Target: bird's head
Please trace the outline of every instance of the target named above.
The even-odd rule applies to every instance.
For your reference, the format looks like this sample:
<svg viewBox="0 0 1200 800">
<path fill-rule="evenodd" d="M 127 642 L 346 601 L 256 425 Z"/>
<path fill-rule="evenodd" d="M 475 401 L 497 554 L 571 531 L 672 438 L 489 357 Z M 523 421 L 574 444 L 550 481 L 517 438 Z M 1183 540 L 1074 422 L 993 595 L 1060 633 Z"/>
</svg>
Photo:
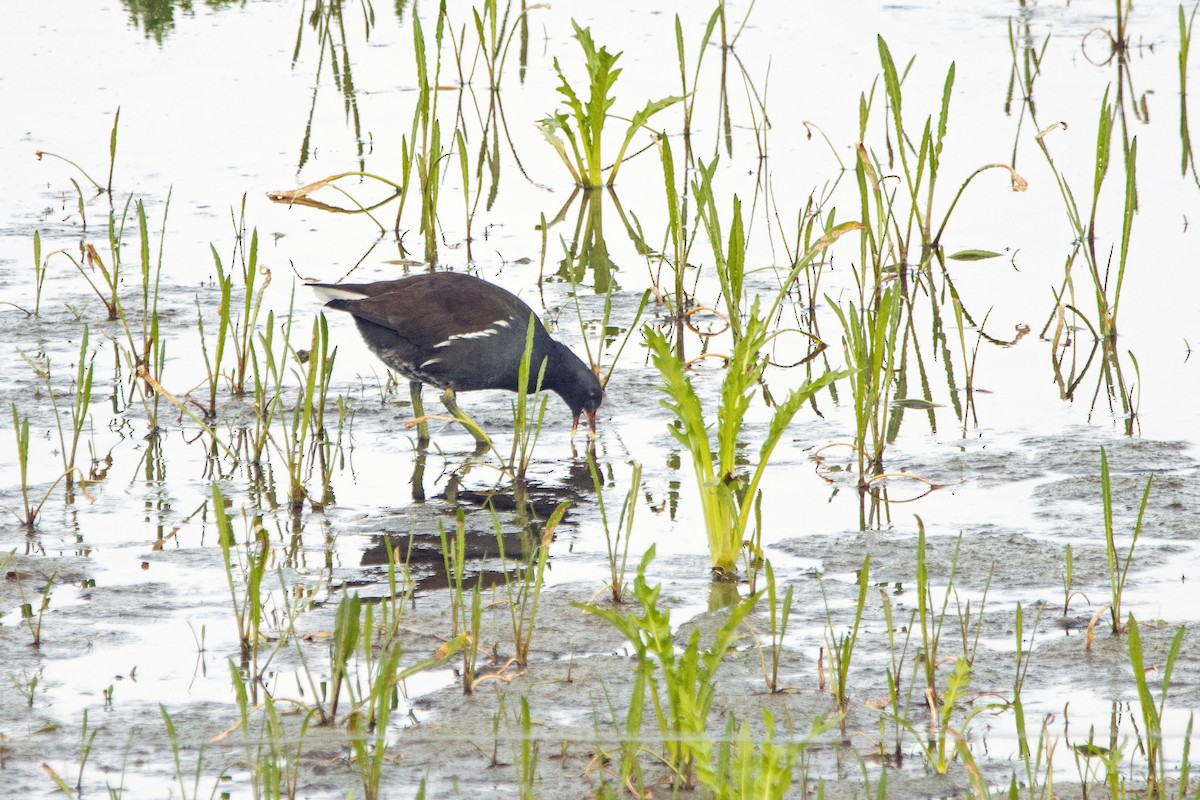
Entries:
<svg viewBox="0 0 1200 800">
<path fill-rule="evenodd" d="M 554 377 L 553 385 L 548 386 L 560 395 L 567 404 L 573 416 L 572 436 L 578 427 L 580 416 L 586 414 L 591 435 L 595 437 L 596 425 L 596 412 L 604 398 L 604 391 L 595 372 L 564 345 L 559 344 L 564 355 L 559 357 L 557 373 Z"/>
</svg>

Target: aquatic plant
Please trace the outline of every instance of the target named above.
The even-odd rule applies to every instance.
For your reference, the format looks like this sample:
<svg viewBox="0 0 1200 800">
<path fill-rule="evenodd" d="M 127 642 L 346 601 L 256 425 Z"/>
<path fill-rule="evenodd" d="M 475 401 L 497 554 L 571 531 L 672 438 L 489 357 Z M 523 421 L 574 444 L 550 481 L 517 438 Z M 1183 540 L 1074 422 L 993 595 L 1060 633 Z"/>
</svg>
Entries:
<svg viewBox="0 0 1200 800">
<path fill-rule="evenodd" d="M 521 705 L 519 751 L 513 762 L 516 766 L 518 789 L 518 796 L 520 800 L 534 800 L 537 796 L 535 789 L 539 744 L 533 734 L 531 713 L 527 697 L 522 696 L 520 701 Z"/>
<path fill-rule="evenodd" d="M 609 117 L 609 110 L 616 98 L 610 93 L 622 70 L 614 66 L 622 53 L 611 54 L 603 45 L 597 50 L 588 28 L 582 28 L 572 20 L 576 38 L 583 52 L 589 87 L 589 95 L 586 102 L 581 99 L 564 74 L 557 57 L 553 63 L 560 82 L 558 89 L 570 113 L 560 111 L 550 114 L 540 122 L 544 138 L 555 148 L 576 184 L 587 189 L 614 184 L 627 149 L 637 131 L 655 114 L 681 100 L 676 95 L 649 102 L 632 116 L 623 141 L 606 179 L 603 175 L 602 134 Z M 567 145 L 571 150 L 571 156 L 567 155 Z"/>
<path fill-rule="evenodd" d="M 48 267 L 48 260 L 42 259 L 42 252 L 40 232 L 35 229 L 33 242 L 34 260 L 34 279 L 35 291 L 34 316 L 40 316 L 40 305 L 43 287 Z"/>
<path fill-rule="evenodd" d="M 1066 260 L 1064 278 L 1056 295 L 1063 304 L 1068 292 L 1073 293 L 1071 271 L 1077 257 L 1082 254 L 1091 281 L 1097 313 L 1097 324 L 1087 323 L 1104 340 L 1115 340 L 1120 299 L 1127 265 L 1134 216 L 1137 209 L 1136 173 L 1137 137 L 1121 145 L 1125 170 L 1124 203 L 1115 278 L 1112 282 L 1111 254 L 1107 265 L 1103 266 L 1096 249 L 1097 233 L 1096 221 L 1101 195 L 1113 158 L 1112 133 L 1116 112 L 1106 89 L 1099 110 L 1089 208 L 1086 213 L 1079 207 L 1067 178 L 1057 166 L 1047 143 L 1050 134 L 1061 127 L 1063 123 L 1057 123 L 1039 131 L 1035 140 L 1053 174 L 1062 199 L 1068 222 L 1076 241 Z M 1069 308 L 1076 315 L 1083 316 L 1077 303 L 1069 303 Z"/>
<path fill-rule="evenodd" d="M 77 475 L 81 486 L 86 486 L 86 477 L 76 464 L 79 443 L 88 415 L 94 376 L 93 358 L 88 355 L 89 339 L 89 328 L 85 323 L 82 333 L 75 380 L 72 386 L 69 426 L 64 430 L 63 414 L 60 410 L 49 357 L 32 358 L 19 349 L 18 354 L 32 368 L 43 383 L 49 398 L 59 441 L 59 451 L 63 466 L 63 472 L 59 479 L 66 482 L 66 502 L 71 503 L 74 499 L 73 489 Z M 21 431 L 18 427 L 18 461 L 23 471 L 21 480 L 22 486 L 26 485 L 28 440 L 22 443 Z M 30 509 L 26 490 L 25 504 L 27 519 Z"/>
<path fill-rule="evenodd" d="M 324 418 L 337 348 L 330 348 L 327 320 L 323 313 L 314 318 L 309 349 L 295 351 L 290 344 L 295 317 L 290 307 L 282 333 L 283 353 L 276 354 L 273 349 L 273 314 L 268 314 L 267 332 L 261 339 L 264 365 L 259 365 L 255 354 L 256 404 L 267 411 L 261 415 L 256 456 L 261 455 L 261 445 L 269 440 L 284 460 L 289 480 L 288 503 L 296 512 L 311 495 L 305 484 L 305 477 L 315 456 L 327 465 L 332 446 Z M 301 391 L 290 409 L 284 410 L 284 397 L 289 394 L 284 385 L 284 359 L 290 359 Z M 274 419 L 281 429 L 277 437 L 270 426 Z M 327 490 L 328 474 L 321 481 Z M 323 495 L 319 503 L 327 500 Z"/>
<path fill-rule="evenodd" d="M 180 738 L 172 718 L 165 705 L 160 703 L 159 708 L 166 730 L 166 737 L 172 753 L 175 778 L 179 786 L 181 798 L 195 800 L 201 797 L 200 790 L 200 783 L 203 773 L 205 761 L 205 749 L 203 740 L 199 741 L 195 764 L 192 772 L 191 792 L 185 780 L 185 775 Z"/>
<path fill-rule="evenodd" d="M 772 336 L 759 312 L 756 297 L 742 337 L 735 346 L 723 380 L 716 427 L 716 459 L 699 397 L 663 335 L 647 327 L 643 333 L 653 361 L 663 381 L 658 388 L 668 397 L 660 403 L 674 414 L 675 420 L 669 426 L 672 435 L 684 446 L 691 457 L 700 497 L 714 574 L 733 575 L 763 477 L 774 449 L 800 407 L 824 387 L 849 374 L 845 372 L 828 372 L 814 380 L 806 380 L 778 404 L 760 450 L 757 465 L 747 475 L 736 462 L 737 443 L 752 395 L 761 380 L 767 362 L 763 349 Z"/>
<path fill-rule="evenodd" d="M 497 0 L 485 0 L 482 4 L 482 14 L 479 8 L 471 7 L 477 39 L 477 54 L 482 56 L 487 71 L 489 89 L 494 92 L 499 91 L 502 74 L 513 39 L 527 24 L 525 4 L 521 3 L 521 9 L 510 27 L 511 0 L 506 5 L 502 17 L 499 12 Z"/>
<path fill-rule="evenodd" d="M 413 121 L 412 144 L 421 192 L 420 229 L 425 242 L 424 260 L 429 263 L 437 262 L 437 205 L 443 156 L 440 124 L 437 118 L 437 88 L 441 67 L 441 46 L 444 29 L 444 16 L 439 15 L 435 35 L 435 66 L 432 84 L 428 76 L 424 35 L 418 17 L 413 14 L 414 50 L 417 67 L 418 99 Z M 416 145 L 418 131 L 420 135 L 420 146 Z M 402 204 L 397 213 L 397 228 Z"/>
<path fill-rule="evenodd" d="M 696 199 L 697 214 L 706 232 L 714 256 L 714 267 L 726 305 L 726 313 L 735 347 L 743 335 L 743 304 L 745 297 L 743 290 L 746 245 L 740 200 L 735 194 L 732 203 L 732 217 L 727 248 L 723 243 L 720 219 L 717 210 L 713 179 L 718 162 L 715 158 L 707 165 L 698 160 L 698 177 L 692 181 L 693 193 Z"/>
</svg>

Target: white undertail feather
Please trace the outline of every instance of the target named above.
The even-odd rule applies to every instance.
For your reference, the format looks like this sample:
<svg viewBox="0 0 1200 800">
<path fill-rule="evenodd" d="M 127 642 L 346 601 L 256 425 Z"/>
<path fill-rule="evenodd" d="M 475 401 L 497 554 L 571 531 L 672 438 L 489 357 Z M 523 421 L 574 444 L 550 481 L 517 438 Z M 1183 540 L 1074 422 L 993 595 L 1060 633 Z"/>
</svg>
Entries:
<svg viewBox="0 0 1200 800">
<path fill-rule="evenodd" d="M 325 302 L 337 299 L 360 299 L 368 295 L 360 291 L 355 291 L 332 285 L 320 285 L 310 284 L 318 298 Z"/>
</svg>

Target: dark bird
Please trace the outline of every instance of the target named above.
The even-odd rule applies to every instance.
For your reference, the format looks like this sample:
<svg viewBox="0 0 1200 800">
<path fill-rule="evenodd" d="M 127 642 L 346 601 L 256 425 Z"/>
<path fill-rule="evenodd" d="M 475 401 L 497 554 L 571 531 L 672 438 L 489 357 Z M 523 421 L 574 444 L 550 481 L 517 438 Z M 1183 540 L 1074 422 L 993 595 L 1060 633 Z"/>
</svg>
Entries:
<svg viewBox="0 0 1200 800">
<path fill-rule="evenodd" d="M 330 308 L 350 313 L 370 350 L 392 369 L 409 380 L 416 415 L 424 417 L 420 396 L 422 383 L 443 389 L 442 403 L 482 443 L 489 441 L 481 429 L 455 404 L 456 392 L 491 389 L 536 391 L 539 370 L 546 365 L 541 387 L 556 392 L 567 404 L 573 415 L 572 436 L 582 413 L 586 413 L 591 434 L 595 434 L 595 414 L 604 397 L 597 375 L 566 346 L 552 338 L 527 304 L 508 291 L 483 280 L 461 273 L 433 272 L 393 280 L 361 284 L 310 284 Z M 519 370 L 531 317 L 535 328 L 527 387 L 519 386 Z M 428 439 L 427 429 L 422 421 L 419 438 Z"/>
</svg>

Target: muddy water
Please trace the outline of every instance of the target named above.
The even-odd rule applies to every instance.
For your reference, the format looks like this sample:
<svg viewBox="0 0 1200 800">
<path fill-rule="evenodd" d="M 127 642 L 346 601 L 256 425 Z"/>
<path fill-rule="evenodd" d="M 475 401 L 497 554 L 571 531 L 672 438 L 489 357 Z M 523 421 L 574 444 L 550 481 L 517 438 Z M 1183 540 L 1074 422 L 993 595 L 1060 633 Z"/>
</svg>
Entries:
<svg viewBox="0 0 1200 800">
<path fill-rule="evenodd" d="M 903 652 L 902 685 L 915 731 L 901 734 L 876 711 L 915 609 L 918 515 L 936 607 L 952 587 L 940 654 L 973 653 L 973 676 L 956 718 L 988 783 L 1006 787 L 1019 761 L 1012 698 L 1018 603 L 1032 660 L 1022 689 L 1028 729 L 1052 748 L 1056 793 L 1077 793 L 1082 768 L 1070 745 L 1115 737 L 1142 776 L 1136 691 L 1125 638 L 1107 635 L 1105 611 L 1090 649 L 1085 629 L 1110 598 L 1099 476 L 1100 447 L 1110 456 L 1117 544 L 1128 549 L 1146 479 L 1154 478 L 1122 605 L 1138 619 L 1154 686 L 1174 634 L 1187 625 L 1163 721 L 1168 772 L 1178 771 L 1189 712 L 1197 707 L 1197 444 L 1194 234 L 1200 192 L 1181 143 L 1175 6 L 1138 3 L 1124 72 L 1107 55 L 1110 6 L 837 4 L 757 3 L 725 66 L 731 106 L 727 140 L 720 102 L 721 50 L 706 49 L 691 146 L 706 163 L 719 149 L 718 206 L 726 226 L 733 193 L 746 203 L 751 289 L 769 298 L 794 246 L 795 220 L 814 191 L 842 222 L 860 213 L 852 174 L 860 98 L 880 73 L 875 34 L 883 33 L 902 68 L 909 133 L 938 112 L 945 71 L 955 61 L 956 78 L 936 206 L 941 214 L 966 176 L 986 163 L 1010 163 L 1030 184 L 1019 194 L 1000 170 L 985 173 L 967 189 L 943 235 L 947 252 L 988 248 L 1003 258 L 947 263 L 971 325 L 963 334 L 974 377 L 973 409 L 966 408 L 964 358 L 944 282 L 936 282 L 949 344 L 933 346 L 927 310 L 916 315 L 923 352 L 904 393 L 933 407 L 907 407 L 886 455 L 887 471 L 922 477 L 888 479 L 886 506 L 859 494 L 844 444 L 854 438 L 848 386 L 802 410 L 779 445 L 763 484 L 764 553 L 795 597 L 775 694 L 768 694 L 759 652 L 771 625 L 761 604 L 719 674 L 712 734 L 733 714 L 761 732 L 761 707 L 797 740 L 834 707 L 822 645 L 853 623 L 858 571 L 870 554 L 870 586 L 850 676 L 845 723 L 814 738 L 796 768 L 794 786 L 861 794 L 886 779 L 892 796 L 961 796 L 970 778 L 959 762 L 946 777 L 929 775 L 917 750 L 924 724 L 914 638 Z M 347 409 L 324 508 L 288 512 L 285 461 L 273 445 L 260 468 L 210 452 L 211 439 L 164 400 L 154 436 L 121 351 L 128 338 L 65 255 L 53 255 L 34 317 L 33 231 L 46 254 L 93 244 L 109 264 L 108 200 L 58 153 L 106 185 L 114 112 L 120 108 L 112 202 L 118 221 L 131 195 L 145 202 L 152 258 L 164 254 L 158 305 L 167 356 L 162 382 L 174 395 L 206 396 L 198 312 L 210 341 L 219 299 L 211 246 L 226 265 L 236 263 L 237 219 L 259 232 L 259 259 L 272 272 L 262 314 L 295 310 L 298 347 L 306 347 L 317 308 L 302 280 L 379 279 L 419 268 L 423 245 L 410 195 L 397 238 L 366 217 L 270 203 L 265 194 L 355 169 L 395 177 L 417 99 L 410 7 L 377 7 L 369 32 L 357 4 L 324 42 L 297 3 L 174 8 L 167 25 L 114 4 L 43 3 L 11 10 L 2 31 L 0 147 L 8 189 L 0 236 L 0 402 L 30 419 L 29 481 L 33 502 L 48 494 L 33 530 L 5 522 L 0 538 L 6 580 L 0 586 L 0 765 L 14 797 L 54 794 L 46 764 L 73 787 L 85 731 L 98 731 L 80 779 L 87 795 L 122 786 L 128 796 L 251 794 L 264 739 L 242 734 L 229 673 L 241 654 L 210 498 L 216 478 L 244 540 L 244 515 L 262 514 L 271 547 L 262 650 L 263 689 L 285 706 L 285 743 L 299 748 L 300 796 L 343 797 L 360 783 L 342 730 L 300 725 L 329 677 L 328 635 L 342 597 L 388 595 L 385 541 L 410 554 L 401 664 L 422 662 L 452 635 L 438 529 L 464 509 L 470 578 L 486 577 L 480 668 L 495 673 L 514 651 L 495 538 L 497 519 L 508 553 L 527 552 L 534 536 L 494 466 L 458 428 L 438 425 L 426 451 L 404 427 L 412 409 L 343 317 L 328 320 L 338 352 L 331 392 Z M 628 162 L 594 217 L 533 125 L 557 102 L 554 57 L 580 82 L 571 16 L 622 56 L 616 113 L 679 91 L 671 7 L 646 2 L 625 8 L 531 7 L 523 67 L 516 38 L 496 96 L 479 70 L 463 91 L 447 40 L 437 101 L 446 131 L 464 117 L 474 155 L 494 100 L 503 110 L 494 203 L 487 173 L 468 252 L 457 154 L 447 160 L 440 210 L 439 260 L 521 293 L 577 352 L 601 339 L 605 289 L 612 285 L 610 332 L 617 346 L 660 267 L 644 253 L 664 241 L 662 170 L 653 148 Z M 389 730 L 384 794 L 407 798 L 425 778 L 433 796 L 515 796 L 523 697 L 529 702 L 538 747 L 538 797 L 585 797 L 613 776 L 594 755 L 619 749 L 634 670 L 629 647 L 613 627 L 571 604 L 603 599 L 609 567 L 597 494 L 560 400 L 552 396 L 530 479 L 537 518 L 572 500 L 553 542 L 527 669 L 508 668 L 466 697 L 454 667 L 436 667 L 407 678 Z M 651 542 L 658 553 L 648 572 L 683 641 L 694 627 L 710 637 L 726 613 L 712 583 L 694 477 L 656 400 L 657 378 L 635 332 L 610 381 L 595 450 L 611 525 L 630 487 L 631 461 L 643 466 L 627 577 Z M 1040 124 L 1067 122 L 1044 139 L 1082 206 L 1094 176 L 1096 116 L 1106 87 L 1121 88 L 1129 136 L 1138 136 L 1137 211 L 1120 301 L 1119 389 L 1079 318 L 1055 351 L 1053 317 L 1073 239 L 1061 194 L 1010 87 L 1010 20 L 1020 46 L 1048 43 L 1034 95 Z M 67 501 L 54 412 L 33 361 L 45 370 L 65 414 L 86 322 L 96 378 L 79 461 L 98 478 Z M 834 249 L 812 300 L 829 367 L 843 362 L 833 305 L 855 298 L 860 249 Z M 1102 265 L 1121 239 L 1124 173 L 1113 166 L 1096 215 Z M 462 402 L 507 453 L 512 425 L 509 395 L 475 394 Z M 123 296 L 141 333 L 137 224 L 132 207 L 125 220 Z M 254 425 L 254 402 L 222 391 L 219 437 L 229 442 Z M 584 271 L 578 287 L 566 281 L 565 250 L 600 243 L 613 269 Z M 0 502 L 22 511 L 16 451 L 6 424 Z M 712 359 L 696 368 L 697 391 L 714 408 L 723 372 Z M 752 459 L 770 418 L 756 398 L 742 438 Z M 693 60 L 709 12 L 689 7 L 680 23 Z M 1076 266 L 1074 301 L 1095 324 L 1088 277 Z M 667 792 L 652 742 L 642 760 L 648 787 Z M 885 150 L 880 78 L 867 140 Z M 801 369 L 767 371 L 775 397 L 799 382 Z M 694 290 L 698 303 L 720 305 L 719 288 L 706 270 Z M 676 108 L 656 118 L 684 161 Z M 688 260 L 710 270 L 713 256 L 701 233 Z M 343 187 L 364 202 L 383 194 L 370 180 Z M 453 7 L 452 28 L 473 33 L 469 7 Z M 808 343 L 797 336 L 775 358 L 796 362 Z M 689 355 L 730 346 L 689 336 Z M 645 321 L 666 325 L 668 310 L 651 304 Z M 748 9 L 729 5 L 731 38 Z M 1068 544 L 1073 556 L 1073 585 L 1063 589 Z M 900 630 L 889 646 L 885 600 Z M 163 712 L 181 749 L 178 769 Z M 419 9 L 428 37 L 436 21 Z M 390 229 L 392 205 L 376 215 Z"/>
</svg>

